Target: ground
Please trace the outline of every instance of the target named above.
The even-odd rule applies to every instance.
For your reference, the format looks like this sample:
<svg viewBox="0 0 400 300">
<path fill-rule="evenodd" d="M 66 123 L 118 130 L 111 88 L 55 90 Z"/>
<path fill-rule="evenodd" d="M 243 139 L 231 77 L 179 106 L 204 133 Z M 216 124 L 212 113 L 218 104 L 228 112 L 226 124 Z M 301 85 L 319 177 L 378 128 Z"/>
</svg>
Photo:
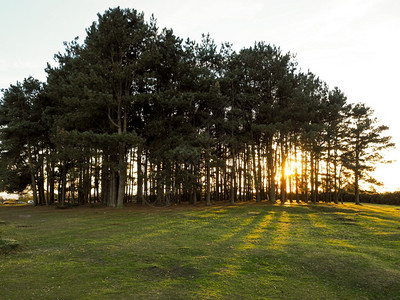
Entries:
<svg viewBox="0 0 400 300">
<path fill-rule="evenodd" d="M 0 295 L 8 299 L 120 299 L 400 299 L 400 207 L 377 205 L 290 204 L 278 205 L 247 203 L 248 204 L 201 206 L 184 205 L 166 208 L 153 208 L 134 205 L 119 209 L 100 207 L 76 207 L 68 209 L 58 209 L 54 207 L 0 207 L 0 239 L 14 241 L 19 245 L 0 254 L 0 272 L 1 276 Z"/>
</svg>

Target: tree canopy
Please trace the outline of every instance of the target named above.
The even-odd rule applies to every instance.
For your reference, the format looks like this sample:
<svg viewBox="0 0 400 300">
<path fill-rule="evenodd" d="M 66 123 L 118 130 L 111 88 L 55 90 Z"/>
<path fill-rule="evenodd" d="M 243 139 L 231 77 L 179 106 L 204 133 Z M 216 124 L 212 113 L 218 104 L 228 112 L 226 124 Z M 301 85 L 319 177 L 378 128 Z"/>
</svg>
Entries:
<svg viewBox="0 0 400 300">
<path fill-rule="evenodd" d="M 199 43 L 177 37 L 171 29 L 159 29 L 154 18 L 146 21 L 143 13 L 118 7 L 105 11 L 87 30 L 87 38 L 80 45 L 77 39 L 65 45 L 65 52 L 56 54 L 56 66 L 47 66 L 47 83 L 42 83 L 30 77 L 4 90 L 0 105 L 0 128 L 1 152 L 0 189 L 10 192 L 21 192 L 29 186 L 36 204 L 94 203 L 98 202 L 115 207 L 121 207 L 128 202 L 156 205 L 168 205 L 185 201 L 192 203 L 203 200 L 209 205 L 213 201 L 281 201 L 339 201 L 341 192 L 345 189 L 354 191 L 357 204 L 361 179 L 373 182 L 370 176 L 374 163 L 382 161 L 381 150 L 393 146 L 385 132 L 388 128 L 378 124 L 370 109 L 363 104 L 349 104 L 345 95 L 339 88 L 329 89 L 328 85 L 310 72 L 304 73 L 298 67 L 294 55 L 282 52 L 279 47 L 260 42 L 236 52 L 228 42 L 218 47 L 210 36 L 205 34 Z"/>
</svg>

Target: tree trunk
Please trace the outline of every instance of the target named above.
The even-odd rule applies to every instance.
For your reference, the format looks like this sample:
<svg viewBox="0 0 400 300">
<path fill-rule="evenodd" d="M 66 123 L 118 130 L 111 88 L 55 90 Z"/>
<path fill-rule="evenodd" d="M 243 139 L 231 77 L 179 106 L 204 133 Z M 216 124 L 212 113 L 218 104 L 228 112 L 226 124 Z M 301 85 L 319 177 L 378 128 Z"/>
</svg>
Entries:
<svg viewBox="0 0 400 300">
<path fill-rule="evenodd" d="M 281 139 L 281 202 L 282 204 L 286 202 L 287 199 L 286 198 L 287 181 L 286 174 L 286 154 L 285 147 L 283 139 Z"/>
<path fill-rule="evenodd" d="M 66 163 L 64 163 L 64 166 L 62 168 L 62 172 L 61 177 L 62 175 L 61 184 L 61 206 L 63 206 L 65 205 L 66 189 L 66 176 L 67 170 Z"/>
<path fill-rule="evenodd" d="M 310 159 L 310 164 L 311 168 L 310 170 L 311 176 L 310 180 L 311 188 L 311 199 L 312 203 L 316 203 L 315 185 L 315 170 L 314 172 L 315 164 L 314 154 L 312 151 Z"/>
<path fill-rule="evenodd" d="M 355 188 L 355 203 L 356 205 L 360 205 L 359 187 L 360 171 L 359 172 L 360 167 L 359 160 L 359 156 L 358 149 L 356 149 L 356 155 L 355 153 L 356 160 L 355 176 L 355 180 L 354 184 Z"/>
<path fill-rule="evenodd" d="M 127 168 L 126 167 L 126 150 L 125 143 L 120 142 L 119 147 L 119 154 L 118 175 L 118 187 L 117 198 L 117 202 L 116 204 L 117 208 L 123 208 L 124 204 L 125 189 L 126 177 Z"/>
<path fill-rule="evenodd" d="M 216 183 L 215 190 L 215 201 L 219 201 L 220 199 L 220 169 L 217 163 L 216 170 L 216 174 L 215 185 Z"/>
<path fill-rule="evenodd" d="M 28 154 L 28 161 L 31 179 L 31 184 L 33 196 L 34 206 L 38 205 L 37 189 L 35 175 L 34 167 L 32 157 L 31 148 L 30 143 L 28 138 L 27 146 Z"/>
<path fill-rule="evenodd" d="M 232 150 L 232 159 L 231 176 L 231 194 L 230 203 L 233 204 L 235 203 L 235 198 L 236 180 L 236 175 L 235 164 L 236 166 L 235 152 L 233 148 Z"/>
<path fill-rule="evenodd" d="M 263 178 L 264 178 L 262 170 L 263 170 L 263 168 L 261 162 L 261 155 L 262 157 L 261 150 L 261 143 L 259 143 L 258 146 L 258 181 L 260 197 L 260 203 L 264 198 L 265 200 L 264 190 L 264 186 L 263 182 L 264 182 Z"/>
<path fill-rule="evenodd" d="M 108 205 L 109 198 L 111 197 L 110 192 L 110 171 L 106 164 L 108 157 L 108 155 L 103 155 L 103 162 L 101 170 L 101 203 L 104 205 Z"/>
<path fill-rule="evenodd" d="M 332 200 L 332 193 L 331 174 L 330 174 L 332 154 L 331 153 L 331 141 L 330 137 L 328 137 L 327 152 L 326 166 L 326 170 L 325 185 L 326 185 L 325 190 L 326 195 L 325 196 L 325 202 L 330 203 Z"/>
<path fill-rule="evenodd" d="M 268 169 L 269 177 L 269 192 L 270 196 L 269 197 L 271 202 L 274 204 L 276 203 L 276 197 L 275 188 L 276 190 L 275 183 L 275 169 L 273 152 L 272 141 L 270 141 L 269 144 L 267 156 Z"/>
<path fill-rule="evenodd" d="M 355 203 L 356 205 L 360 205 L 359 188 L 359 180 L 357 172 L 358 173 L 356 170 L 355 179 Z"/>
<path fill-rule="evenodd" d="M 333 165 L 334 171 L 333 169 L 334 175 L 333 173 L 334 179 L 334 195 L 333 200 L 335 204 L 338 204 L 338 192 L 337 175 L 337 151 L 335 148 L 334 163 L 333 161 L 334 167 Z"/>
<path fill-rule="evenodd" d="M 208 156 L 206 159 L 206 205 L 209 206 L 211 205 L 210 196 L 210 164 Z"/>
<path fill-rule="evenodd" d="M 142 166 L 142 148 L 143 147 L 139 146 L 137 152 L 137 203 L 144 205 L 143 192 L 143 185 Z"/>
<path fill-rule="evenodd" d="M 252 146 L 252 150 L 253 168 L 254 188 L 256 193 L 256 202 L 259 203 L 261 202 L 260 192 L 260 188 L 259 173 L 256 166 L 257 165 L 256 160 L 256 156 L 255 154 L 256 152 L 254 143 Z M 260 168 L 260 165 L 257 166 Z"/>
<path fill-rule="evenodd" d="M 106 198 L 107 204 L 107 206 L 111 207 L 115 207 L 116 205 L 116 193 L 117 175 L 115 171 L 113 170 L 110 171 L 109 186 L 109 196 L 107 200 Z"/>
<path fill-rule="evenodd" d="M 314 195 L 315 199 L 314 203 L 320 202 L 319 201 L 319 180 L 318 182 L 319 174 L 319 160 L 318 155 L 315 159 L 315 163 L 314 172 L 315 172 L 314 179 L 315 184 Z"/>
<path fill-rule="evenodd" d="M 295 192 L 296 202 L 299 203 L 300 203 L 299 194 L 299 182 L 298 165 L 298 158 L 297 147 L 295 143 L 294 153 L 295 151 Z"/>
</svg>

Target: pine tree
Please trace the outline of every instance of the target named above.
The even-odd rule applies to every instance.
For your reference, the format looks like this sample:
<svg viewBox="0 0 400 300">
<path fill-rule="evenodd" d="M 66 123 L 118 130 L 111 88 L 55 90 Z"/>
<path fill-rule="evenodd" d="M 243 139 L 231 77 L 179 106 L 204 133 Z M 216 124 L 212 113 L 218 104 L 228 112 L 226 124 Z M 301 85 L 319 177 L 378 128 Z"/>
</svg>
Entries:
<svg viewBox="0 0 400 300">
<path fill-rule="evenodd" d="M 204 35 L 200 43 L 188 40 L 184 42 L 169 29 L 158 30 L 154 17 L 145 23 L 143 13 L 118 7 L 104 12 L 87 30 L 87 36 L 81 45 L 76 40 L 65 44 L 65 52 L 55 56 L 59 66 L 47 68 L 48 77 L 45 85 L 31 78 L 4 91 L 0 107 L 0 122 L 1 158 L 0 183 L 4 190 L 21 191 L 28 185 L 32 187 L 35 203 L 53 203 L 58 185 L 58 202 L 89 203 L 94 199 L 110 206 L 122 207 L 125 201 L 133 201 L 135 187 L 137 191 L 136 201 L 140 203 L 153 202 L 169 205 L 173 202 L 190 201 L 194 203 L 203 198 L 208 206 L 212 200 L 229 199 L 231 203 L 244 200 L 261 201 L 265 197 L 275 204 L 279 191 L 281 202 L 292 201 L 293 187 L 298 201 L 300 191 L 307 202 L 310 194 L 313 202 L 321 200 L 338 202 L 338 193 L 343 181 L 343 167 L 353 171 L 357 203 L 360 180 L 370 180 L 368 174 L 373 168 L 373 162 L 381 160 L 380 151 L 393 145 L 383 133 L 388 127 L 378 125 L 366 105 L 347 106 L 344 94 L 336 88 L 332 91 L 314 74 L 297 72 L 294 57 L 276 47 L 261 42 L 235 53 L 227 42 L 218 48 L 209 35 Z M 294 175 L 286 172 L 295 165 Z"/>
<path fill-rule="evenodd" d="M 349 116 L 348 125 L 348 129 L 346 133 L 346 149 L 342 157 L 342 160 L 345 167 L 353 172 L 354 180 L 354 196 L 356 204 L 360 204 L 360 181 L 363 181 L 377 184 L 375 179 L 371 177 L 370 172 L 375 169 L 375 164 L 384 161 L 382 154 L 382 150 L 395 146 L 391 141 L 391 137 L 383 134 L 388 130 L 388 127 L 383 125 L 379 125 L 377 118 L 373 117 L 373 110 L 364 104 L 360 103 L 352 106 Z"/>
<path fill-rule="evenodd" d="M 0 159 L 1 163 L 0 174 L 0 179 L 1 189 L 10 192 L 22 192 L 29 183 L 32 190 L 35 205 L 44 201 L 43 194 L 38 195 L 39 171 L 42 167 L 43 161 L 43 154 L 41 151 L 44 146 L 46 131 L 41 114 L 44 108 L 41 102 L 43 84 L 30 76 L 21 83 L 18 81 L 16 85 L 12 85 L 7 89 L 3 90 L 3 97 L 1 101 L 0 112 L 0 138 L 1 142 Z"/>
</svg>

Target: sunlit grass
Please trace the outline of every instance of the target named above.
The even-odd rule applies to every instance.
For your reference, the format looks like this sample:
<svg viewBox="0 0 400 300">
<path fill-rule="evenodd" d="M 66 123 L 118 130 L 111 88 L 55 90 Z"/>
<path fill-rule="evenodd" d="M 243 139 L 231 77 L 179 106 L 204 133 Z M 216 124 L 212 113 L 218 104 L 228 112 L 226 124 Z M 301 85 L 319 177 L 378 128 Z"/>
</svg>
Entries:
<svg viewBox="0 0 400 300">
<path fill-rule="evenodd" d="M 324 221 L 320 216 L 313 213 L 309 213 L 308 216 L 311 222 L 313 227 L 318 228 L 327 228 L 327 226 L 324 222 Z"/>
<path fill-rule="evenodd" d="M 369 299 L 400 299 L 400 211 L 398 207 L 375 205 L 303 205 L 291 204 L 285 205 L 251 204 L 237 206 L 185 207 L 158 209 L 136 207 L 119 210 L 104 208 L 77 208 L 66 210 L 58 210 L 54 208 L 4 207 L 0 209 L 0 238 L 16 240 L 19 246 L 12 251 L 0 254 L 0 298 L 9 299 Z"/>
<path fill-rule="evenodd" d="M 270 248 L 274 250 L 282 250 L 288 243 L 287 239 L 288 239 L 290 232 L 289 233 L 290 227 L 290 221 L 289 214 L 285 211 L 283 211 L 280 217 L 277 222 L 278 225 L 273 239 L 271 242 Z"/>
<path fill-rule="evenodd" d="M 355 249 L 356 247 L 352 245 L 350 245 L 348 240 L 332 239 L 327 239 L 326 242 L 331 245 L 334 246 L 343 247 L 351 249 Z"/>
</svg>

